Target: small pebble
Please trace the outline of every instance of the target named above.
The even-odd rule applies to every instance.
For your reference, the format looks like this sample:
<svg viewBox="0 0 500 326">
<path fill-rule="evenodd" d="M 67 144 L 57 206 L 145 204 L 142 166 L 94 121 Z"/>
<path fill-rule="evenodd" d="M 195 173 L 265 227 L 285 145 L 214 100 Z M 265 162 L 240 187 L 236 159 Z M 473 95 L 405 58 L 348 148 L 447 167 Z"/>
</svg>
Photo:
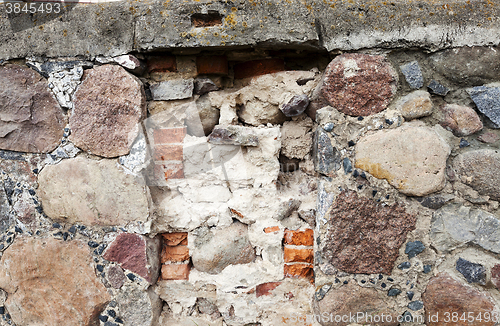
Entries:
<svg viewBox="0 0 500 326">
<path fill-rule="evenodd" d="M 360 191 L 363 187 L 363 185 L 358 185 L 357 187 Z"/>
<path fill-rule="evenodd" d="M 385 121 L 388 125 L 392 125 L 394 122 L 388 119 L 385 119 Z"/>
<path fill-rule="evenodd" d="M 410 301 L 412 300 L 414 296 L 414 292 L 413 291 L 409 291 L 406 293 L 408 298 Z"/>
<path fill-rule="evenodd" d="M 403 316 L 403 320 L 406 324 L 406 322 L 412 322 L 413 320 L 413 318 L 410 312 L 407 311 L 403 314 L 402 318 Z"/>
<path fill-rule="evenodd" d="M 347 285 L 348 283 L 347 279 L 346 281 L 343 282 L 344 285 Z"/>
<path fill-rule="evenodd" d="M 76 232 L 76 225 L 75 227 L 74 225 L 70 227 L 68 231 L 69 232 L 73 234 L 77 233 Z"/>
<path fill-rule="evenodd" d="M 6 307 L 2 306 L 0 308 L 0 314 L 3 314 L 1 315 L 5 314 L 5 308 Z"/>
<path fill-rule="evenodd" d="M 119 317 L 116 317 L 115 320 L 116 324 L 117 323 L 123 324 L 123 320 Z"/>
<path fill-rule="evenodd" d="M 399 295 L 402 291 L 401 290 L 396 288 L 393 288 L 388 291 L 388 296 L 395 296 Z"/>
<path fill-rule="evenodd" d="M 404 262 L 400 264 L 396 267 L 402 270 L 410 268 L 411 266 L 410 262 Z"/>
<path fill-rule="evenodd" d="M 117 306 L 117 302 L 115 301 L 111 301 L 109 304 L 109 306 L 113 308 Z"/>
<path fill-rule="evenodd" d="M 365 118 L 361 116 L 360 116 L 356 119 L 358 119 L 358 121 L 361 121 Z"/>
<path fill-rule="evenodd" d="M 104 326 L 119 326 L 117 324 L 109 321 L 105 323 Z"/>
<path fill-rule="evenodd" d="M 322 128 L 327 132 L 331 132 L 333 130 L 334 126 L 334 124 L 330 122 L 331 123 L 324 124 L 326 125 Z"/>
<path fill-rule="evenodd" d="M 108 317 L 109 316 L 114 318 L 115 316 L 116 318 L 116 314 L 115 310 L 109 309 L 111 310 L 107 310 Z"/>
<path fill-rule="evenodd" d="M 104 266 L 99 264 L 96 266 L 96 268 L 99 272 L 103 272 L 104 268 Z"/>
<path fill-rule="evenodd" d="M 40 169 L 36 168 L 32 170 L 34 171 L 33 172 L 34 174 L 38 174 L 39 170 Z"/>
<path fill-rule="evenodd" d="M 341 281 L 337 278 L 335 278 L 335 283 L 339 283 Z"/>
<path fill-rule="evenodd" d="M 52 227 L 53 225 L 53 228 L 61 228 L 61 225 L 60 224 L 56 222 L 57 223 L 53 223 Z"/>
<path fill-rule="evenodd" d="M 372 190 L 372 197 L 375 197 L 378 191 L 376 190 Z"/>
<path fill-rule="evenodd" d="M 388 281 L 392 282 L 395 281 L 391 278 L 387 278 Z"/>
<path fill-rule="evenodd" d="M 360 176 L 365 179 L 366 179 L 366 175 L 365 172 L 361 172 Z"/>
<path fill-rule="evenodd" d="M 99 316 L 99 320 L 103 322 L 107 322 L 108 320 L 108 316 L 100 315 Z"/>
<path fill-rule="evenodd" d="M 460 141 L 459 146 L 459 148 L 462 148 L 470 146 L 470 144 L 466 139 L 462 138 Z"/>
<path fill-rule="evenodd" d="M 382 288 L 386 288 L 387 285 L 384 283 L 382 283 L 381 286 Z"/>
<path fill-rule="evenodd" d="M 361 283 L 364 284 L 367 282 L 365 280 L 361 280 Z"/>
<path fill-rule="evenodd" d="M 382 280 L 383 279 L 383 275 L 381 274 L 379 274 L 379 280 Z"/>
<path fill-rule="evenodd" d="M 88 244 L 89 247 L 93 248 L 97 248 L 99 245 L 97 242 L 93 241 L 89 241 Z"/>
<path fill-rule="evenodd" d="M 68 232 L 64 232 L 63 235 L 63 239 L 66 241 L 69 236 L 69 233 Z"/>
<path fill-rule="evenodd" d="M 23 233 L 22 229 L 17 226 L 15 226 L 15 231 L 18 233 Z"/>
<path fill-rule="evenodd" d="M 43 212 L 43 208 L 40 206 L 36 206 L 35 208 L 39 214 L 42 214 Z"/>
<path fill-rule="evenodd" d="M 132 281 L 133 281 L 137 278 L 136 277 L 134 274 L 130 273 L 126 275 L 128 276 L 127 277 Z"/>
<path fill-rule="evenodd" d="M 423 270 L 424 273 L 426 274 L 430 272 L 432 268 L 432 265 L 424 265 Z"/>
<path fill-rule="evenodd" d="M 351 140 L 348 142 L 348 146 L 351 147 L 355 145 L 355 142 Z"/>
<path fill-rule="evenodd" d="M 355 178 L 359 176 L 359 172 L 356 170 L 354 170 L 353 174 L 353 178 L 354 176 Z"/>
<path fill-rule="evenodd" d="M 37 193 L 32 189 L 29 189 L 28 191 L 31 196 L 33 196 Z"/>
<path fill-rule="evenodd" d="M 408 304 L 408 308 L 414 311 L 417 311 L 423 308 L 423 302 L 421 301 L 413 301 Z"/>
</svg>

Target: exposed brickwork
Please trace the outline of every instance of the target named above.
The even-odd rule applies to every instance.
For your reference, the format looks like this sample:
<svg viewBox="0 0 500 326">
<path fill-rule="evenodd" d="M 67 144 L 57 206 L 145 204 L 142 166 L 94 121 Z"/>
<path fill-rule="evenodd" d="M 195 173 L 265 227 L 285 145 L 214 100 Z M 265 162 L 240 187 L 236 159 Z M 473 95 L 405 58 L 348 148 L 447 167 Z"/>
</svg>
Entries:
<svg viewBox="0 0 500 326">
<path fill-rule="evenodd" d="M 261 60 L 255 60 L 237 64 L 234 67 L 234 75 L 235 79 L 239 79 L 246 78 L 284 71 L 285 69 L 284 61 L 281 59 L 265 59 Z"/>
<path fill-rule="evenodd" d="M 177 69 L 176 61 L 176 57 L 174 56 L 165 55 L 163 56 L 153 56 L 148 58 L 147 63 L 147 69 L 149 73 L 156 72 L 175 72 Z"/>
<path fill-rule="evenodd" d="M 197 58 L 197 72 L 199 75 L 206 74 L 224 75 L 228 75 L 228 62 L 226 56 L 201 56 Z"/>
<path fill-rule="evenodd" d="M 181 262 L 189 259 L 189 251 L 187 247 L 188 246 L 179 245 L 174 247 L 168 246 L 164 246 L 161 255 L 161 263 L 164 263 L 169 261 L 174 262 Z"/>
<path fill-rule="evenodd" d="M 162 265 L 161 272 L 161 276 L 162 280 L 188 280 L 189 278 L 190 266 L 189 264 L 165 264 L 167 265 Z"/>
<path fill-rule="evenodd" d="M 312 229 L 308 229 L 304 231 L 295 231 L 286 229 L 285 232 L 284 238 L 285 244 L 291 245 L 306 246 L 313 246 L 314 244 L 314 232 Z"/>
<path fill-rule="evenodd" d="M 163 144 L 159 145 L 155 145 L 155 153 L 154 157 L 155 161 L 171 161 L 173 160 L 178 161 L 182 161 L 183 157 L 183 149 L 182 145 L 170 145 Z"/>
<path fill-rule="evenodd" d="M 188 244 L 187 240 L 188 234 L 187 232 L 175 232 L 171 233 L 166 233 L 162 234 L 163 239 L 164 243 L 165 244 L 169 246 L 186 245 Z"/>
<path fill-rule="evenodd" d="M 286 263 L 295 262 L 300 262 L 311 263 L 312 265 L 314 258 L 314 254 L 313 249 L 297 249 L 288 247 L 284 247 L 284 259 Z"/>
<path fill-rule="evenodd" d="M 273 227 L 268 227 L 264 228 L 264 232 L 266 233 L 270 233 L 279 231 L 280 230 L 279 226 L 271 226 Z"/>
<path fill-rule="evenodd" d="M 183 128 L 176 128 L 156 129 L 154 130 L 153 135 L 155 144 L 165 144 L 178 143 L 182 143 L 184 138 L 186 134 L 186 129 L 185 127 Z"/>
<path fill-rule="evenodd" d="M 153 138 L 155 146 L 154 149 L 154 156 L 155 164 L 152 172 L 154 180 L 160 182 L 166 181 L 170 179 L 180 179 L 184 178 L 183 165 L 183 140 L 186 134 L 186 127 L 175 127 L 173 128 L 153 129 Z"/>
<path fill-rule="evenodd" d="M 285 278 L 304 278 L 308 279 L 312 282 L 314 282 L 314 276 L 313 265 L 309 264 L 301 263 L 297 264 L 285 264 L 284 267 L 284 274 Z"/>
</svg>

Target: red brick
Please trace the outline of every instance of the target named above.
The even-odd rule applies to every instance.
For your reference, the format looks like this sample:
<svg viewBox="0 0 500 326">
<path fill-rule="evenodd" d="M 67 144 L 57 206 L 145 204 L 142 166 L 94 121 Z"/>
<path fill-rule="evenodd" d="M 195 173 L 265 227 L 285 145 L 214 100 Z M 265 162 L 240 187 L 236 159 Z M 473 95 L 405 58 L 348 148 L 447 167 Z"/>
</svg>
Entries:
<svg viewBox="0 0 500 326">
<path fill-rule="evenodd" d="M 197 71 L 198 75 L 204 74 L 227 75 L 228 73 L 228 62 L 226 56 L 202 56 L 197 58 Z"/>
<path fill-rule="evenodd" d="M 168 145 L 165 144 L 161 145 L 156 145 L 155 148 L 155 152 L 154 157 L 155 161 L 166 161 L 173 160 L 182 161 L 183 159 L 183 145 Z"/>
<path fill-rule="evenodd" d="M 179 245 L 177 246 L 164 246 L 161 255 L 161 263 L 164 263 L 168 261 L 175 262 L 180 262 L 185 261 L 189 259 L 189 251 L 187 247 L 188 246 Z"/>
<path fill-rule="evenodd" d="M 259 60 L 250 61 L 234 65 L 234 78 L 237 79 L 247 78 L 272 73 L 283 71 L 285 70 L 284 61 L 281 59 L 265 59 Z"/>
<path fill-rule="evenodd" d="M 186 127 L 181 127 L 177 128 L 155 129 L 153 132 L 154 143 L 157 144 L 165 144 L 178 143 L 182 143 L 186 134 Z"/>
<path fill-rule="evenodd" d="M 156 72 L 174 72 L 177 70 L 176 63 L 176 57 L 174 56 L 169 55 L 166 55 L 162 56 L 152 56 L 147 59 L 147 68 L 149 73 Z"/>
<path fill-rule="evenodd" d="M 164 264 L 161 268 L 161 276 L 162 280 L 188 280 L 189 278 L 190 265 L 188 264 Z"/>
<path fill-rule="evenodd" d="M 298 262 L 313 263 L 314 258 L 314 254 L 313 249 L 298 249 L 286 247 L 284 249 L 284 259 L 286 263 L 294 262 Z"/>
<path fill-rule="evenodd" d="M 256 286 L 256 297 L 261 297 L 259 296 L 268 295 L 272 293 L 270 292 L 282 283 L 280 282 L 269 282 L 267 283 L 263 283 Z"/>
<path fill-rule="evenodd" d="M 313 265 L 309 264 L 285 264 L 284 267 L 284 276 L 287 278 L 304 278 L 309 279 L 313 282 L 314 276 Z"/>
<path fill-rule="evenodd" d="M 285 232 L 284 236 L 285 244 L 293 245 L 312 246 L 314 245 L 314 231 L 311 229 L 307 229 L 304 231 L 295 231 L 286 229 Z"/>
<path fill-rule="evenodd" d="M 267 233 L 276 232 L 280 230 L 279 226 L 275 226 L 271 227 L 268 227 L 264 228 L 264 232 Z"/>
<path fill-rule="evenodd" d="M 188 233 L 186 232 L 174 232 L 170 233 L 163 233 L 162 235 L 163 239 L 163 243 L 168 246 L 187 245 L 188 243 Z"/>
<path fill-rule="evenodd" d="M 165 162 L 163 163 L 156 163 L 154 169 L 154 180 L 158 181 L 162 181 L 170 179 L 180 179 L 184 178 L 183 169 L 183 163 L 177 163 Z"/>
</svg>

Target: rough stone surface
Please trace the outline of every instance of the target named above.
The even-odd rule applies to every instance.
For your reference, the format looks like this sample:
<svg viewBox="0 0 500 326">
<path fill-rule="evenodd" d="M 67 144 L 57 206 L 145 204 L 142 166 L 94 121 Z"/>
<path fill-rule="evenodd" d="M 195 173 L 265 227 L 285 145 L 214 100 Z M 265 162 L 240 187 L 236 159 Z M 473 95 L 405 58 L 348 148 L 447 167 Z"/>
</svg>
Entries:
<svg viewBox="0 0 500 326">
<path fill-rule="evenodd" d="M 469 94 L 479 110 L 495 124 L 496 128 L 500 128 L 500 87 L 478 86 L 467 90 Z"/>
<path fill-rule="evenodd" d="M 454 136 L 460 137 L 467 136 L 479 131 L 483 128 L 483 124 L 476 112 L 472 108 L 464 106 L 453 104 L 445 104 L 441 109 L 442 119 L 440 123 L 443 127 L 453 132 Z"/>
<path fill-rule="evenodd" d="M 491 132 L 487 132 L 479 136 L 478 135 L 478 140 L 484 143 L 494 143 L 500 140 L 500 136 L 495 133 L 490 131 Z"/>
<path fill-rule="evenodd" d="M 42 153 L 50 152 L 56 148 L 63 135 L 63 129 L 66 124 L 66 119 L 58 103 L 48 88 L 46 80 L 34 71 L 26 67 L 10 64 L 0 68 L 0 148 L 3 149 L 23 152 Z"/>
<path fill-rule="evenodd" d="M 302 120 L 286 121 L 281 128 L 282 141 L 281 154 L 289 158 L 303 159 L 311 152 L 313 134 L 311 130 L 313 123 L 310 118 L 300 119 Z"/>
<path fill-rule="evenodd" d="M 126 233 L 120 233 L 117 237 L 108 247 L 103 256 L 106 260 L 118 263 L 123 268 L 131 271 L 139 275 L 151 283 L 154 283 L 158 277 L 160 266 L 159 261 L 160 239 L 156 238 L 151 239 L 141 235 Z"/>
<path fill-rule="evenodd" d="M 497 186 L 500 184 L 500 154 L 498 151 L 487 149 L 482 149 L 480 150 L 471 151 L 458 155 L 453 162 L 453 167 L 460 180 L 473 188 L 482 195 L 486 195 L 496 200 L 500 200 L 500 187 Z"/>
<path fill-rule="evenodd" d="M 444 206 L 445 204 L 454 199 L 454 195 L 438 195 L 434 196 L 429 196 L 424 198 L 416 199 L 419 200 L 421 205 L 428 208 L 434 209 L 438 209 Z"/>
<path fill-rule="evenodd" d="M 211 274 L 215 274 L 219 273 L 226 267 L 230 265 L 251 263 L 255 258 L 255 251 L 249 241 L 248 236 L 247 226 L 238 222 L 236 222 L 227 228 L 217 231 L 208 237 L 213 236 L 193 251 L 192 256 L 192 261 L 194 266 L 197 270 Z"/>
<path fill-rule="evenodd" d="M 169 100 L 175 100 L 188 98 L 192 96 L 194 88 L 194 83 L 193 79 L 179 79 L 177 80 L 169 80 L 158 83 L 150 86 L 152 96 L 154 101 Z"/>
<path fill-rule="evenodd" d="M 283 105 L 280 109 L 283 113 L 285 116 L 290 117 L 298 116 L 304 112 L 309 104 L 309 99 L 307 95 L 297 95 L 291 98 L 290 101 Z"/>
<path fill-rule="evenodd" d="M 318 128 L 315 133 L 314 138 L 313 155 L 313 159 L 316 171 L 322 174 L 329 176 L 331 175 L 341 168 L 341 155 L 337 148 L 331 145 L 331 141 L 328 135 L 322 128 Z"/>
<path fill-rule="evenodd" d="M 0 261 L 0 287 L 9 294 L 5 304 L 15 324 L 20 326 L 69 324 L 82 326 L 95 325 L 99 314 L 111 298 L 105 288 L 96 277 L 92 265 L 92 259 L 87 244 L 81 241 L 62 242 L 53 238 L 41 239 L 18 237 L 15 241 L 4 253 Z"/>
<path fill-rule="evenodd" d="M 365 116 L 377 113 L 385 109 L 390 102 L 396 91 L 397 87 L 397 73 L 388 61 L 383 56 L 360 54 L 344 54 L 335 58 L 327 67 L 324 78 L 324 83 L 322 87 L 322 94 L 334 108 L 345 114 L 353 116 Z"/>
<path fill-rule="evenodd" d="M 149 195 L 144 184 L 137 181 L 136 177 L 126 174 L 117 167 L 117 163 L 112 160 L 103 160 L 99 161 L 81 158 L 63 160 L 60 164 L 45 167 L 40 173 L 38 180 L 40 186 L 38 193 L 42 202 L 44 212 L 50 217 L 57 220 L 63 220 L 68 223 L 82 223 L 86 225 L 122 225 L 132 221 L 145 222 L 149 216 L 148 199 Z"/>
<path fill-rule="evenodd" d="M 423 76 L 418 61 L 413 61 L 401 66 L 400 67 L 401 71 L 410 87 L 410 88 L 414 89 L 418 89 L 422 87 L 424 82 Z"/>
<path fill-rule="evenodd" d="M 464 276 L 468 283 L 477 283 L 482 285 L 486 285 L 486 269 L 483 265 L 479 264 L 473 263 L 462 258 L 459 258 L 456 263 L 456 270 Z"/>
<path fill-rule="evenodd" d="M 240 126 L 230 125 L 225 127 L 223 126 L 216 126 L 208 138 L 208 141 L 213 144 L 220 145 L 226 145 L 249 146 L 259 146 L 259 140 L 252 128 Z"/>
<path fill-rule="evenodd" d="M 449 89 L 437 81 L 436 80 L 432 80 L 427 87 L 431 93 L 435 94 L 436 95 L 445 96 L 448 94 L 449 90 Z"/>
<path fill-rule="evenodd" d="M 497 264 L 491 268 L 491 280 L 497 289 L 500 289 L 500 264 Z"/>
<path fill-rule="evenodd" d="M 162 302 L 158 295 L 151 288 L 146 291 L 144 291 L 132 286 L 123 286 L 117 298 L 118 305 L 126 326 L 154 326 L 158 325 L 158 321 L 162 308 Z"/>
<path fill-rule="evenodd" d="M 387 307 L 387 303 L 379 292 L 372 288 L 367 288 L 361 287 L 351 281 L 347 284 L 337 289 L 330 289 L 321 301 L 313 300 L 313 308 L 316 315 L 329 317 L 331 313 L 334 317 L 338 315 L 356 316 L 356 313 L 361 313 L 381 316 L 383 314 L 392 316 L 392 322 L 377 323 L 377 325 L 382 325 L 386 326 L 393 325 L 398 325 L 397 319 L 397 315 Z M 321 318 L 320 324 L 324 326 L 346 326 L 354 323 L 348 319 L 343 321 L 335 321 L 335 318 Z M 363 318 L 357 322 L 363 323 L 366 320 Z"/>
<path fill-rule="evenodd" d="M 430 56 L 430 62 L 434 70 L 445 76 L 450 80 L 462 86 L 478 86 L 491 81 L 497 81 L 500 73 L 500 52 L 498 47 L 467 47 L 458 48 L 445 50 L 434 54 Z"/>
<path fill-rule="evenodd" d="M 430 97 L 429 93 L 425 91 L 414 91 L 397 101 L 395 105 L 398 110 L 399 110 L 405 119 L 409 120 L 431 115 L 433 110 L 433 104 Z"/>
<path fill-rule="evenodd" d="M 425 245 L 420 241 L 415 241 L 413 242 L 409 242 L 406 244 L 405 253 L 406 254 L 407 254 L 409 259 L 410 259 L 416 256 L 425 250 Z"/>
<path fill-rule="evenodd" d="M 427 127 L 410 124 L 404 124 L 402 127 L 386 131 L 382 130 L 362 138 L 356 145 L 355 166 L 370 173 L 376 178 L 385 179 L 402 193 L 413 196 L 423 196 L 442 189 L 445 184 L 445 173 L 446 161 L 450 152 L 450 147 L 435 131 Z"/>
<path fill-rule="evenodd" d="M 74 95 L 74 108 L 70 120 L 71 133 L 70 140 L 78 147 L 94 154 L 106 157 L 114 157 L 128 154 L 133 142 L 137 136 L 139 131 L 138 123 L 146 116 L 146 107 L 144 91 L 139 79 L 125 71 L 122 67 L 114 65 L 104 65 L 85 71 L 84 80 Z"/>
<path fill-rule="evenodd" d="M 209 78 L 205 77 L 199 77 L 194 80 L 194 94 L 201 95 L 212 91 L 216 91 L 219 89 L 215 83 Z"/>
<path fill-rule="evenodd" d="M 123 270 L 120 266 L 116 265 L 110 265 L 106 272 L 107 278 L 107 279 L 111 286 L 116 289 L 120 289 L 122 287 L 126 280 L 126 278 L 125 274 Z"/>
<path fill-rule="evenodd" d="M 414 216 L 406 212 L 403 206 L 397 204 L 390 206 L 383 206 L 365 197 L 361 197 L 353 191 L 344 191 L 337 198 L 330 208 L 329 219 L 327 226 L 327 231 L 322 242 L 323 246 L 321 250 L 322 256 L 340 270 L 350 273 L 381 273 L 390 274 L 398 255 L 399 247 L 405 242 L 407 233 L 415 228 L 416 220 Z M 363 233 L 363 237 L 358 236 Z"/>
<path fill-rule="evenodd" d="M 495 253 L 500 253 L 500 222 L 495 215 L 482 210 L 453 204 L 443 207 L 434 213 L 431 221 L 430 238 L 435 248 L 441 251 L 450 251 L 467 243 L 472 243 Z"/>
<path fill-rule="evenodd" d="M 480 312 L 483 317 L 486 312 L 491 315 L 495 308 L 491 297 L 472 288 L 463 285 L 449 276 L 448 274 L 442 273 L 431 279 L 427 286 L 425 291 L 422 296 L 426 311 L 426 315 L 431 316 L 437 314 L 443 317 L 445 312 L 456 312 L 460 317 L 464 312 L 467 316 L 467 312 L 474 312 L 476 317 Z M 487 321 L 483 318 L 482 321 L 475 320 L 473 325 L 490 326 L 495 324 L 492 320 Z M 440 318 L 436 321 L 429 324 L 431 325 L 442 326 L 451 324 Z M 460 322 L 456 325 L 472 325 L 472 324 Z"/>
</svg>

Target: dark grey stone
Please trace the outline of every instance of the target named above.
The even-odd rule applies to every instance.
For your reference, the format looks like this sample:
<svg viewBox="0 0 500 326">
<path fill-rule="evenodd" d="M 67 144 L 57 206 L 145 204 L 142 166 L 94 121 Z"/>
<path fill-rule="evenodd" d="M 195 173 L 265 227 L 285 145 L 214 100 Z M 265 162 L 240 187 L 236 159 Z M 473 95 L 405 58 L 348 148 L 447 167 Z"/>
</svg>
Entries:
<svg viewBox="0 0 500 326">
<path fill-rule="evenodd" d="M 466 139 L 462 138 L 460 141 L 459 146 L 459 148 L 462 148 L 470 146 L 470 144 Z"/>
<path fill-rule="evenodd" d="M 409 262 L 404 262 L 400 264 L 396 267 L 402 270 L 407 269 L 409 269 L 411 267 L 411 263 Z"/>
<path fill-rule="evenodd" d="M 352 172 L 352 164 L 349 158 L 344 158 L 343 161 L 343 167 L 345 174 L 347 174 L 351 172 Z"/>
<path fill-rule="evenodd" d="M 393 288 L 388 291 L 388 296 L 395 296 L 399 295 L 402 291 L 401 290 L 396 288 Z"/>
<path fill-rule="evenodd" d="M 417 311 L 423 308 L 423 303 L 424 302 L 416 300 L 418 301 L 413 301 L 408 304 L 408 308 L 414 311 Z"/>
<path fill-rule="evenodd" d="M 431 196 L 423 198 L 417 198 L 421 205 L 428 208 L 434 209 L 438 209 L 442 207 L 448 202 L 454 199 L 454 195 L 438 195 L 434 196 Z"/>
<path fill-rule="evenodd" d="M 303 94 L 304 95 L 296 95 L 287 103 L 280 108 L 284 115 L 288 117 L 292 117 L 297 116 L 303 113 L 309 104 L 309 99 L 307 95 Z"/>
<path fill-rule="evenodd" d="M 459 258 L 456 263 L 456 270 L 462 274 L 469 283 L 477 283 L 482 285 L 486 285 L 486 269 L 483 265 L 474 263 L 461 258 Z"/>
<path fill-rule="evenodd" d="M 259 146 L 259 140 L 252 128 L 240 126 L 219 126 L 221 125 L 215 127 L 211 134 L 209 135 L 208 140 L 210 143 L 218 145 L 225 145 L 248 146 Z"/>
<path fill-rule="evenodd" d="M 322 128 L 318 128 L 315 132 L 313 154 L 313 158 L 316 172 L 326 175 L 330 175 L 333 171 L 334 172 L 340 169 L 341 165 L 341 157 L 340 153 L 336 148 L 331 145 L 331 141 L 328 135 Z"/>
<path fill-rule="evenodd" d="M 432 265 L 424 265 L 423 270 L 424 273 L 427 274 L 430 272 L 431 272 L 432 268 Z"/>
<path fill-rule="evenodd" d="M 407 291 L 407 294 L 406 292 L 408 299 L 411 301 L 412 300 L 414 296 L 414 292 L 412 291 Z"/>
<path fill-rule="evenodd" d="M 405 311 L 405 312 L 402 316 L 402 322 L 405 323 L 413 322 L 413 318 L 410 312 L 409 311 Z"/>
<path fill-rule="evenodd" d="M 219 89 L 218 88 L 215 84 L 210 78 L 203 77 L 199 77 L 194 80 L 194 94 L 201 95 L 212 91 L 216 91 Z"/>
<path fill-rule="evenodd" d="M 413 242 L 409 242 L 406 244 L 405 253 L 406 254 L 407 254 L 409 259 L 410 259 L 421 253 L 425 248 L 425 245 L 420 241 L 417 241 Z"/>
<path fill-rule="evenodd" d="M 492 121 L 496 128 L 500 128 L 500 87 L 477 86 L 467 90 L 472 99 L 481 113 L 482 113 Z"/>
<path fill-rule="evenodd" d="M 315 298 L 317 301 L 321 301 L 330 289 L 331 289 L 332 285 L 330 284 L 324 284 L 315 294 Z"/>
<path fill-rule="evenodd" d="M 431 93 L 442 96 L 446 96 L 449 91 L 449 89 L 438 82 L 434 80 L 433 80 L 429 83 L 428 88 Z"/>
<path fill-rule="evenodd" d="M 401 66 L 400 67 L 400 68 L 404 76 L 410 87 L 410 88 L 414 89 L 418 89 L 422 87 L 424 82 L 423 77 L 418 61 L 413 61 Z"/>
</svg>

